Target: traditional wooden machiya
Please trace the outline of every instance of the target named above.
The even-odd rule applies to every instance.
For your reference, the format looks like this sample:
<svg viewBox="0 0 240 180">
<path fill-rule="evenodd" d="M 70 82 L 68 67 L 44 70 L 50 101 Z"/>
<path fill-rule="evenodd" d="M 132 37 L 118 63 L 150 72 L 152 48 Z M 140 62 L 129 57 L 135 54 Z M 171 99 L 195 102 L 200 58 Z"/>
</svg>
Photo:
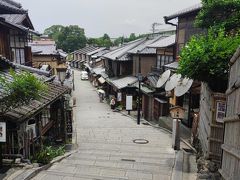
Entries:
<svg viewBox="0 0 240 180">
<path fill-rule="evenodd" d="M 216 93 L 212 91 L 211 90 L 206 83 L 202 83 L 201 87 L 201 91 L 200 110 L 199 119 L 198 136 L 201 142 L 203 153 L 205 157 L 206 158 L 211 160 L 215 162 L 219 165 L 220 165 L 221 157 L 222 153 L 221 149 L 221 145 L 223 142 L 223 135 L 224 131 L 223 118 L 225 117 L 226 105 L 226 99 L 225 94 L 221 93 Z"/>
<path fill-rule="evenodd" d="M 224 142 L 222 146 L 223 153 L 222 160 L 222 165 L 220 170 L 219 170 L 223 178 L 226 179 L 236 180 L 239 179 L 240 175 L 240 142 L 239 138 L 240 134 L 240 69 L 240 49 L 238 49 L 230 61 L 230 69 L 229 86 L 227 92 L 226 91 L 227 97 L 227 114 L 226 118 L 223 119 L 225 125 Z"/>
</svg>

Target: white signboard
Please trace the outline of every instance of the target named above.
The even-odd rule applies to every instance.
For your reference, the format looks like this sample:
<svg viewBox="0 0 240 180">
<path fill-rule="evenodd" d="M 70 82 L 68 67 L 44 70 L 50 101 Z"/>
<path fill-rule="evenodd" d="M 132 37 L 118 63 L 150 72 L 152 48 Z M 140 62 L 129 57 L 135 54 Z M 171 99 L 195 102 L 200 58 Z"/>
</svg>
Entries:
<svg viewBox="0 0 240 180">
<path fill-rule="evenodd" d="M 216 121 L 219 122 L 223 123 L 223 118 L 225 117 L 226 113 L 226 102 L 224 101 L 216 101 Z"/>
<path fill-rule="evenodd" d="M 118 92 L 120 93 L 117 93 L 117 100 L 118 102 L 122 101 L 122 93 Z"/>
<path fill-rule="evenodd" d="M 126 110 L 132 110 L 132 95 L 127 95 L 126 98 Z"/>
<path fill-rule="evenodd" d="M 0 142 L 6 142 L 6 122 L 0 122 Z"/>
</svg>

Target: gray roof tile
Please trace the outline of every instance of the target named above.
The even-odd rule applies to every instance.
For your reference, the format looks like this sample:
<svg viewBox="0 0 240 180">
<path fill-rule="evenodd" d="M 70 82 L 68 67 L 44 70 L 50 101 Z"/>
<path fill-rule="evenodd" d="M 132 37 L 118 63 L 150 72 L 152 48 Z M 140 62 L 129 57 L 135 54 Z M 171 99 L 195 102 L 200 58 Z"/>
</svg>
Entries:
<svg viewBox="0 0 240 180">
<path fill-rule="evenodd" d="M 123 61 L 129 60 L 127 56 L 126 56 L 128 52 L 129 51 L 134 48 L 138 46 L 140 44 L 145 41 L 146 38 L 141 38 L 143 39 L 138 39 L 134 41 L 132 41 L 118 48 L 107 53 L 102 56 L 104 57 L 112 60 L 116 60 Z"/>
<path fill-rule="evenodd" d="M 155 42 L 148 45 L 147 46 L 151 48 L 158 48 L 167 47 L 172 45 L 175 44 L 175 40 L 176 36 L 175 35 L 171 35 L 171 36 L 160 39 L 156 41 Z"/>
<path fill-rule="evenodd" d="M 135 77 L 133 76 L 126 76 L 128 77 L 118 78 L 111 78 L 107 79 L 107 81 L 114 85 L 117 89 L 121 89 L 127 87 L 129 85 L 131 85 L 137 81 L 139 80 Z"/>
<path fill-rule="evenodd" d="M 199 3 L 195 5 L 182 10 L 178 12 L 171 15 L 167 16 L 164 17 L 165 21 L 169 21 L 170 20 L 184 15 L 190 13 L 197 11 L 198 11 L 202 8 L 202 4 L 200 3 Z"/>
<path fill-rule="evenodd" d="M 22 8 L 21 4 L 16 2 L 12 0 L 0 0 L 0 8 L 1 8 L 8 10 L 13 12 L 11 13 L 27 13 L 27 11 Z"/>
</svg>

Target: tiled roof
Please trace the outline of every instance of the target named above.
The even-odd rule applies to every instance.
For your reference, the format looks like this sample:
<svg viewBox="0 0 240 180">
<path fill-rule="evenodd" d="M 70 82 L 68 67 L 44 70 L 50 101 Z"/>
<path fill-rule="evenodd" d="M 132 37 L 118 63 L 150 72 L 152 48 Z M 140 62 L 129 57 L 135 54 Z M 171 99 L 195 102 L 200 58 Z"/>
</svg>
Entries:
<svg viewBox="0 0 240 180">
<path fill-rule="evenodd" d="M 27 118 L 29 118 L 34 115 L 42 109 L 47 106 L 51 103 L 53 102 L 62 95 L 68 91 L 68 88 L 59 84 L 57 84 L 53 82 L 48 82 L 53 78 L 49 78 L 43 75 L 39 75 L 40 70 L 36 69 L 35 73 L 33 73 L 33 75 L 42 80 L 47 86 L 47 91 L 40 94 L 40 99 L 36 100 L 32 100 L 29 104 L 15 108 L 10 110 L 5 114 L 3 115 L 11 119 L 12 121 L 16 122 L 21 122 L 25 120 Z M 25 71 L 29 71 L 29 68 L 30 68 L 30 72 L 34 72 L 31 70 L 34 69 L 29 67 L 21 65 L 19 66 L 12 66 L 15 64 L 9 61 L 1 59 L 1 65 L 5 64 L 4 63 L 9 65 L 14 67 L 14 70 L 17 74 L 21 72 L 22 71 L 21 69 Z M 5 66 L 4 70 L 0 70 L 0 77 L 6 77 L 6 80 L 10 82 L 12 79 L 11 75 L 9 73 L 9 67 Z M 7 95 L 1 87 L 0 88 L 0 98 L 2 98 Z"/>
<path fill-rule="evenodd" d="M 141 83 L 140 86 L 142 92 L 146 94 L 149 94 L 154 92 L 155 90 L 156 89 L 152 89 L 145 84 Z M 137 82 L 132 85 L 132 86 L 138 88 L 139 86 L 139 82 Z"/>
<path fill-rule="evenodd" d="M 17 29 L 26 33 L 31 33 L 36 35 L 40 35 L 40 34 L 32 29 L 30 29 L 22 25 L 17 24 L 9 22 L 4 20 L 4 21 L 0 19 L 0 24 L 5 25 L 6 27 L 6 25 L 11 27 L 12 28 Z"/>
<path fill-rule="evenodd" d="M 188 8 L 182 10 L 178 12 L 171 15 L 167 16 L 164 17 L 165 21 L 168 21 L 175 18 L 188 14 L 194 12 L 198 11 L 202 8 L 202 4 L 200 3 L 198 4 L 197 4 Z"/>
<path fill-rule="evenodd" d="M 149 37 L 144 41 L 140 44 L 134 48 L 128 51 L 128 53 L 133 54 L 138 54 L 153 53 L 155 54 L 156 53 L 156 49 L 152 49 L 150 50 L 145 48 L 150 44 L 151 44 L 160 39 L 164 38 L 166 36 L 158 36 L 153 38 Z"/>
<path fill-rule="evenodd" d="M 126 76 L 128 77 L 118 78 L 110 78 L 106 80 L 118 89 L 121 89 L 127 87 L 129 85 L 131 85 L 137 81 L 139 80 L 135 77 L 133 76 Z"/>
<path fill-rule="evenodd" d="M 74 53 L 79 54 L 87 54 L 89 52 L 95 51 L 95 50 L 99 48 L 97 47 L 91 46 L 87 46 L 83 48 L 75 51 Z"/>
<path fill-rule="evenodd" d="M 91 56 L 93 58 L 98 58 L 109 52 L 111 50 L 105 50 L 107 49 L 100 51 L 97 53 Z"/>
<path fill-rule="evenodd" d="M 114 60 L 124 61 L 129 60 L 126 55 L 130 50 L 136 47 L 146 40 L 146 38 L 141 38 L 143 39 L 139 39 L 128 43 L 120 47 L 105 54 L 102 56 L 109 59 Z"/>
<path fill-rule="evenodd" d="M 153 43 L 148 45 L 148 47 L 154 48 L 158 48 L 167 47 L 172 45 L 175 44 L 175 40 L 176 36 L 175 35 L 171 35 L 171 36 L 160 39 Z"/>
<path fill-rule="evenodd" d="M 0 17 L 4 18 L 5 20 L 6 21 L 17 24 L 21 24 L 26 17 L 26 14 L 0 14 Z"/>
<path fill-rule="evenodd" d="M 98 75 L 101 75 L 103 71 L 104 73 L 105 71 L 105 67 L 104 69 L 101 65 L 100 67 L 96 67 L 91 70 L 93 72 Z"/>
<path fill-rule="evenodd" d="M 101 47 L 97 49 L 89 52 L 86 54 L 90 56 L 102 51 L 106 49 L 106 47 Z"/>
<path fill-rule="evenodd" d="M 0 0 L 0 8 L 5 9 L 10 11 L 10 13 L 27 13 L 27 11 L 23 9 L 22 8 L 21 4 L 16 2 L 12 0 Z"/>
<path fill-rule="evenodd" d="M 45 77 L 49 77 L 50 76 L 50 72 L 40 70 L 40 69 L 35 68 L 19 64 L 13 62 L 9 60 L 4 57 L 0 57 L 0 68 L 1 66 L 6 67 L 10 67 L 20 69 L 18 70 L 28 71 L 32 73 L 34 73 L 38 75 L 39 76 Z"/>
<path fill-rule="evenodd" d="M 29 45 L 31 46 L 33 54 L 40 55 L 56 55 L 57 53 L 56 47 L 55 45 L 47 44 L 43 45 L 45 44 L 36 44 L 30 43 Z"/>
<path fill-rule="evenodd" d="M 164 65 L 165 68 L 176 70 L 178 68 L 179 64 L 176 60 L 175 62 L 173 62 L 169 64 Z"/>
</svg>

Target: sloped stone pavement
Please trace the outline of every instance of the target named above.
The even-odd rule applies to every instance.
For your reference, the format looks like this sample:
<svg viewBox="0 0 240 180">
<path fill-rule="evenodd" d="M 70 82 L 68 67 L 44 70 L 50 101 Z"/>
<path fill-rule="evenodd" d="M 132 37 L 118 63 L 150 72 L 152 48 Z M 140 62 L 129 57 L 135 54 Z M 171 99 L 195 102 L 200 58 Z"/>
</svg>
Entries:
<svg viewBox="0 0 240 180">
<path fill-rule="evenodd" d="M 81 81 L 79 71 L 75 71 L 75 83 L 76 89 L 74 93 L 77 103 L 74 110 L 75 116 L 75 120 L 74 124 L 77 134 L 78 151 L 70 156 L 46 170 L 41 172 L 35 177 L 33 179 L 38 180 L 42 179 L 53 180 L 76 180 L 135 180 L 167 180 L 171 179 L 173 168 L 175 161 L 175 152 L 171 147 L 171 135 L 162 130 L 156 129 L 150 126 L 142 125 L 137 125 L 134 120 L 117 112 L 113 112 L 108 105 L 104 103 L 100 103 L 96 91 L 88 81 Z M 132 141 L 136 139 L 145 139 L 150 142 L 146 144 L 136 144 Z"/>
</svg>

